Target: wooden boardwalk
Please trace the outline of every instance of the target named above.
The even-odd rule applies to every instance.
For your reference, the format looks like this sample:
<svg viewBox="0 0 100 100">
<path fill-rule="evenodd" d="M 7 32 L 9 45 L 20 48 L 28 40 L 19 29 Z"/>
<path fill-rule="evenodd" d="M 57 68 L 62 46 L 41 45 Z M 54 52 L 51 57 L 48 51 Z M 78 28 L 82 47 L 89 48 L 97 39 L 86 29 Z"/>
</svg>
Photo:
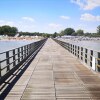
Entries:
<svg viewBox="0 0 100 100">
<path fill-rule="evenodd" d="M 12 89 L 5 99 L 6 100 L 100 100 L 100 79 L 98 74 L 94 73 L 83 65 L 74 57 L 68 51 L 63 48 L 58 44 L 52 40 L 50 39 L 48 39 L 48 40 L 44 46 L 40 51 L 36 57 L 32 62 L 21 78 L 18 81 Z"/>
</svg>

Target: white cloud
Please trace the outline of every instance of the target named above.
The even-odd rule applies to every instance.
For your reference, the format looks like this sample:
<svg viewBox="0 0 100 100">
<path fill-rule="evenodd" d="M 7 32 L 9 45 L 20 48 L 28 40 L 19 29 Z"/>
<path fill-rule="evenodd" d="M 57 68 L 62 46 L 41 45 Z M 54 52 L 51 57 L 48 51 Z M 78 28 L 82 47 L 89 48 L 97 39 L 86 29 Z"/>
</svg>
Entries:
<svg viewBox="0 0 100 100">
<path fill-rule="evenodd" d="M 100 0 L 71 0 L 71 2 L 76 4 L 80 6 L 82 9 L 87 10 L 91 10 L 97 7 L 100 7 Z"/>
<path fill-rule="evenodd" d="M 5 20 L 0 20 L 0 23 L 3 23 L 4 21 Z"/>
<path fill-rule="evenodd" d="M 65 19 L 66 20 L 70 19 L 70 17 L 66 16 L 60 16 L 61 19 Z"/>
<path fill-rule="evenodd" d="M 100 16 L 95 16 L 91 14 L 87 13 L 83 14 L 82 13 L 80 20 L 87 21 L 100 21 Z"/>
<path fill-rule="evenodd" d="M 28 32 L 34 32 L 35 25 L 28 25 L 30 24 L 26 25 L 25 22 L 23 26 L 23 24 L 17 24 L 16 27 L 17 27 L 19 31 Z"/>
<path fill-rule="evenodd" d="M 35 21 L 33 18 L 29 17 L 22 17 L 23 20 L 25 20 L 33 22 Z"/>
<path fill-rule="evenodd" d="M 0 20 L 0 26 L 7 25 L 14 26 L 14 22 L 10 21 L 2 20 Z"/>
<path fill-rule="evenodd" d="M 26 22 L 22 20 L 16 21 L 10 21 L 4 20 L 0 20 L 0 26 L 7 25 L 11 26 L 12 28 L 14 26 L 18 28 L 19 31 L 24 31 L 33 32 L 35 27 L 37 26 L 33 25 L 36 23 L 33 24 L 33 23 L 29 21 L 30 22 Z"/>
<path fill-rule="evenodd" d="M 61 24 L 51 23 L 48 25 L 53 28 L 58 28 L 63 26 Z"/>
</svg>

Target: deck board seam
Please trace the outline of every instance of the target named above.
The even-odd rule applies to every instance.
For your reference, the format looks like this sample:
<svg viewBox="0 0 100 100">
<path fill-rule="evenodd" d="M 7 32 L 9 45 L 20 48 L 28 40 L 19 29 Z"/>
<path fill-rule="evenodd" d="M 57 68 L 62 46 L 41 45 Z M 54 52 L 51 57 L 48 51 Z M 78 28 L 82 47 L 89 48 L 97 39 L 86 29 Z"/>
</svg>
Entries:
<svg viewBox="0 0 100 100">
<path fill-rule="evenodd" d="M 40 57 L 39 57 L 37 62 L 34 68 L 33 72 L 32 72 L 30 77 L 24 90 L 20 100 L 21 100 L 27 87 L 29 82 L 30 81 L 33 74 L 35 70 L 40 59 Z"/>
</svg>

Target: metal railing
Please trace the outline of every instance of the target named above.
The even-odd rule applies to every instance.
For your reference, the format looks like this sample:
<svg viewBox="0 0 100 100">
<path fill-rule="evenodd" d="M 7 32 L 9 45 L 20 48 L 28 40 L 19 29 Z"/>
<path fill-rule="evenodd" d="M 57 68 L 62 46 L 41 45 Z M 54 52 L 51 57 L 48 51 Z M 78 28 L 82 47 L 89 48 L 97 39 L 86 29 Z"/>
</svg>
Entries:
<svg viewBox="0 0 100 100">
<path fill-rule="evenodd" d="M 24 46 L 17 48 L 15 48 L 15 49 L 0 53 L 0 85 L 8 79 L 21 65 L 33 54 L 35 55 L 40 49 L 44 44 L 45 43 L 47 39 L 45 39 L 38 41 Z"/>
<path fill-rule="evenodd" d="M 86 48 L 72 44 L 68 43 L 55 39 L 52 39 L 55 41 L 70 52 L 74 55 L 84 63 L 90 67 L 94 70 L 100 72 L 100 52 Z"/>
</svg>

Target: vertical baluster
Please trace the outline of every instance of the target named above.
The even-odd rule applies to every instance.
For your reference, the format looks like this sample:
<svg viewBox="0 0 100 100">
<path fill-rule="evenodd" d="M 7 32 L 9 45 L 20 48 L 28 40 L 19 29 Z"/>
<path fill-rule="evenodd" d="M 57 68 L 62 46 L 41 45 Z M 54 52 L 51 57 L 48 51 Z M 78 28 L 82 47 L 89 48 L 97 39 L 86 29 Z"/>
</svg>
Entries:
<svg viewBox="0 0 100 100">
<path fill-rule="evenodd" d="M 20 61 L 20 48 L 16 49 L 18 50 L 18 64 Z"/>
<path fill-rule="evenodd" d="M 78 45 L 78 54 L 77 52 L 78 55 L 78 59 L 80 56 L 80 47 Z"/>
<path fill-rule="evenodd" d="M 81 60 L 83 60 L 83 47 L 81 47 Z"/>
<path fill-rule="evenodd" d="M 7 71 L 11 70 L 10 69 L 10 67 L 9 62 L 10 64 L 9 57 L 9 51 L 6 52 L 6 57 L 7 61 L 6 59 Z"/>
<path fill-rule="evenodd" d="M 72 43 L 71 45 L 71 54 L 72 52 Z"/>
<path fill-rule="evenodd" d="M 100 52 L 98 52 L 98 58 L 100 59 Z M 100 61 L 99 59 L 98 61 L 98 65 L 100 65 Z"/>
<path fill-rule="evenodd" d="M 1 71 L 1 59 L 0 62 L 0 78 L 2 76 L 1 73 L 2 69 Z"/>
<path fill-rule="evenodd" d="M 98 63 L 97 61 L 98 66 L 98 70 L 100 73 L 100 52 L 98 52 Z"/>
<path fill-rule="evenodd" d="M 21 47 L 21 55 L 23 57 L 21 57 L 23 61 L 24 56 L 23 53 L 23 47 Z"/>
<path fill-rule="evenodd" d="M 85 49 L 85 63 L 87 63 L 87 51 L 89 50 Z"/>
<path fill-rule="evenodd" d="M 28 57 L 28 44 L 26 47 L 26 53 Z"/>
<path fill-rule="evenodd" d="M 90 50 L 90 66 L 92 67 L 93 55 L 93 50 Z"/>
<path fill-rule="evenodd" d="M 27 51 L 29 56 L 29 45 L 27 45 L 28 50 Z"/>
<path fill-rule="evenodd" d="M 75 51 L 74 50 L 75 46 L 73 44 L 73 48 L 72 53 L 75 54 Z"/>
<path fill-rule="evenodd" d="M 31 43 L 29 46 L 29 51 L 31 54 Z"/>
<path fill-rule="evenodd" d="M 34 42 L 32 45 L 32 52 L 34 52 Z"/>
<path fill-rule="evenodd" d="M 68 42 L 68 51 L 70 51 L 70 44 Z"/>
<path fill-rule="evenodd" d="M 24 46 L 24 57 L 26 57 L 26 46 Z"/>
<path fill-rule="evenodd" d="M 76 50 L 77 46 L 75 44 L 75 57 L 76 55 Z"/>
<path fill-rule="evenodd" d="M 33 53 L 35 49 L 35 47 L 34 42 L 33 44 Z"/>
<path fill-rule="evenodd" d="M 13 66 L 14 68 L 16 64 L 15 59 L 15 48 L 13 51 Z"/>
</svg>

